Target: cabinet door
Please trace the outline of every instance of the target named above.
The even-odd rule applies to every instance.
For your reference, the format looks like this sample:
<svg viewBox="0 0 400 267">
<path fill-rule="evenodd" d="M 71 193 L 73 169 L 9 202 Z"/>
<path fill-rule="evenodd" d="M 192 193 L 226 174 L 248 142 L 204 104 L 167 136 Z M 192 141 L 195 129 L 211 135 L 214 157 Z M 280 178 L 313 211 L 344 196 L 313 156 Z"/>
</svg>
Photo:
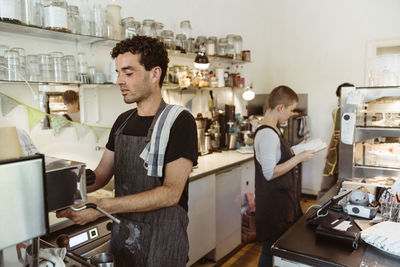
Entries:
<svg viewBox="0 0 400 267">
<path fill-rule="evenodd" d="M 255 172 L 254 159 L 250 161 L 242 164 L 241 188 L 241 201 L 242 205 L 246 204 L 245 193 L 254 193 L 255 191 Z"/>
<path fill-rule="evenodd" d="M 240 198 L 241 186 L 241 167 L 238 167 L 216 175 L 216 210 L 217 214 L 216 217 L 217 222 L 216 233 L 216 240 L 217 244 L 214 257 L 214 261 L 220 259 L 241 244 L 241 202 Z"/>
<path fill-rule="evenodd" d="M 216 242 L 216 212 L 215 189 L 215 175 L 213 174 L 189 183 L 189 208 L 188 212 L 189 218 L 188 232 L 189 244 L 189 261 L 187 266 L 189 266 L 204 256 L 213 249 L 215 248 Z"/>
</svg>

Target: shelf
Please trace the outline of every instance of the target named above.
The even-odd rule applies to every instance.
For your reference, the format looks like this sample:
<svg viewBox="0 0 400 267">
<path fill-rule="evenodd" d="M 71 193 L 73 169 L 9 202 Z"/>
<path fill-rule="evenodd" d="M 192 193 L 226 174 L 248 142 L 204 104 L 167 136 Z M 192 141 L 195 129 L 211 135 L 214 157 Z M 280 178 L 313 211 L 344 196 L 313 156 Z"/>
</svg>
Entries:
<svg viewBox="0 0 400 267">
<path fill-rule="evenodd" d="M 233 59 L 228 57 L 216 56 L 206 56 L 208 57 L 210 62 L 222 63 L 239 64 L 251 63 L 250 61 L 246 61 Z M 186 58 L 193 60 L 195 59 L 196 55 L 196 53 L 183 53 L 179 50 L 168 50 L 168 55 L 171 56 Z"/>
<path fill-rule="evenodd" d="M 37 26 L 18 24 L 0 21 L 0 31 L 5 32 L 16 34 L 21 34 L 36 37 L 54 39 L 58 40 L 83 42 L 92 43 L 103 41 L 114 43 L 119 42 L 116 40 L 110 40 L 102 37 L 90 36 L 78 34 L 67 32 L 52 30 L 41 28 Z"/>
<path fill-rule="evenodd" d="M 355 137 L 354 135 L 355 142 L 358 142 L 379 137 L 400 137 L 400 128 L 380 128 L 370 127 L 362 128 L 356 127 L 355 130 Z"/>
<path fill-rule="evenodd" d="M 162 88 L 168 91 L 175 91 L 181 93 L 196 93 L 197 91 L 206 90 L 211 90 L 230 89 L 234 89 L 236 88 L 228 87 L 180 87 L 179 85 L 175 84 L 170 84 L 166 83 L 168 84 L 163 84 L 163 86 Z"/>
<path fill-rule="evenodd" d="M 354 166 L 353 169 L 353 177 L 371 178 L 373 177 L 380 176 L 384 176 L 399 177 L 400 175 L 400 169 L 392 168 L 379 167 L 361 166 Z"/>
</svg>

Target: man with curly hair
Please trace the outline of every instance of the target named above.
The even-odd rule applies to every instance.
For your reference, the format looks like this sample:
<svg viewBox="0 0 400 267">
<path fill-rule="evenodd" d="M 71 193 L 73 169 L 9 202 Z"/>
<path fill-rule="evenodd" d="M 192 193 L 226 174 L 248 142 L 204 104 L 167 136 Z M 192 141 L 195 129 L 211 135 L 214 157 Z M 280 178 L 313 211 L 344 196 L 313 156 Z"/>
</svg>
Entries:
<svg viewBox="0 0 400 267">
<path fill-rule="evenodd" d="M 113 223 L 110 250 L 114 256 L 114 263 L 118 266 L 185 266 L 189 249 L 187 233 L 188 217 L 188 178 L 193 165 L 197 165 L 197 133 L 194 118 L 186 109 L 175 105 L 167 105 L 161 97 L 161 88 L 169 61 L 167 52 L 162 43 L 153 38 L 141 36 L 119 42 L 113 49 L 111 55 L 116 61 L 117 83 L 126 104 L 136 103 L 138 107 L 121 114 L 113 125 L 103 157 L 94 172 L 96 176 L 95 184 L 87 187 L 89 193 L 107 184 L 113 175 L 115 179 L 115 198 L 90 198 L 89 202 L 93 202 L 106 211 L 117 216 L 121 220 L 120 224 Z M 75 223 L 84 224 L 102 216 L 98 211 L 89 208 L 77 213 L 69 209 L 56 214 L 72 219 Z"/>
</svg>

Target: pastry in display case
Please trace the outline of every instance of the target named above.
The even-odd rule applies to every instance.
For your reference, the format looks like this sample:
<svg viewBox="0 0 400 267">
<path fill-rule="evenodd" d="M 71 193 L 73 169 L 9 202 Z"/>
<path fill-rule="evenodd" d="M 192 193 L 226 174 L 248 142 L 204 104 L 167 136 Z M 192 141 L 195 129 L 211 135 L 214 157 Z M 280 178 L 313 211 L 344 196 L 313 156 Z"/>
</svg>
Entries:
<svg viewBox="0 0 400 267">
<path fill-rule="evenodd" d="M 378 99 L 367 102 L 361 105 L 358 105 L 356 109 L 357 114 L 356 127 L 400 127 L 400 97 L 383 97 Z"/>
</svg>

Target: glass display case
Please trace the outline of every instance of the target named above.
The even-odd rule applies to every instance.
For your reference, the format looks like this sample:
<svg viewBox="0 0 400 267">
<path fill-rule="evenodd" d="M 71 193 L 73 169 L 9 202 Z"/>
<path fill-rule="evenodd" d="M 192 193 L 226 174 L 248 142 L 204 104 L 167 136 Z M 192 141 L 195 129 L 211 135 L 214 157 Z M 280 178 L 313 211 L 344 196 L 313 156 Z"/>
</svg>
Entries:
<svg viewBox="0 0 400 267">
<path fill-rule="evenodd" d="M 350 178 L 367 178 L 371 181 L 378 178 L 388 185 L 392 184 L 390 177 L 400 177 L 400 87 L 372 87 L 364 88 L 348 87 L 342 89 L 341 110 L 341 139 L 339 153 L 339 178 L 342 180 Z"/>
</svg>

